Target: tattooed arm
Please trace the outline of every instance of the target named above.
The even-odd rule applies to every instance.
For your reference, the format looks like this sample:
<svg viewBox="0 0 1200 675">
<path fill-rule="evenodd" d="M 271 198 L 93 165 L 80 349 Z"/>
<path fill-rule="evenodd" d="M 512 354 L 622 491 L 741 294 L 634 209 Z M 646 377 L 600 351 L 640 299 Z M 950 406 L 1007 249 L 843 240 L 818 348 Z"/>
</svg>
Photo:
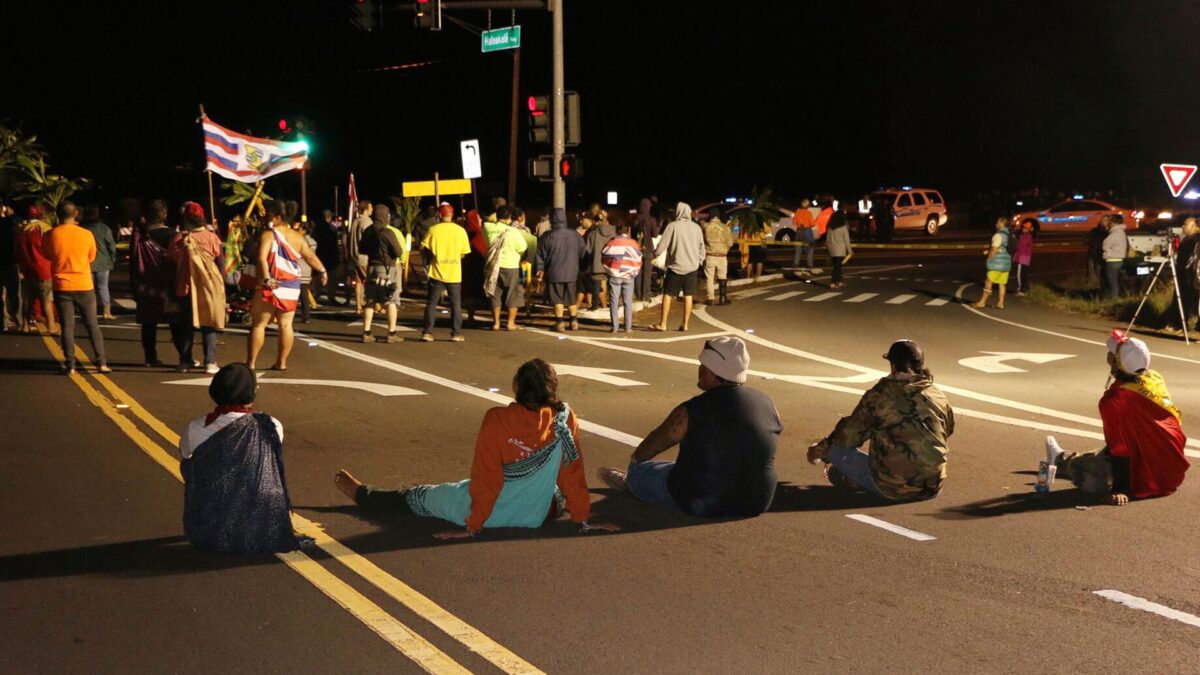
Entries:
<svg viewBox="0 0 1200 675">
<path fill-rule="evenodd" d="M 631 458 L 633 462 L 644 462 L 649 460 L 681 442 L 686 435 L 688 423 L 688 414 L 685 406 L 681 404 L 675 408 L 662 424 L 650 433 L 638 446 Z"/>
</svg>

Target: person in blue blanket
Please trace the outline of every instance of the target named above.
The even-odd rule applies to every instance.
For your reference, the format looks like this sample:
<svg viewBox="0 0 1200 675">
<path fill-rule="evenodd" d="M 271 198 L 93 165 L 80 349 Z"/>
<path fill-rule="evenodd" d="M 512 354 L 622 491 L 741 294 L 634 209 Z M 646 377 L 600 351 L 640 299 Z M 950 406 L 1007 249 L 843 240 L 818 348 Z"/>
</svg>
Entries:
<svg viewBox="0 0 1200 675">
<path fill-rule="evenodd" d="M 181 436 L 179 448 L 182 456 L 181 469 L 184 480 L 184 534 L 194 547 L 209 552 L 236 554 L 263 554 L 297 550 L 301 542 L 293 532 L 290 519 L 290 501 L 286 485 L 282 456 L 283 427 L 277 419 L 252 409 L 257 389 L 256 374 L 243 363 L 234 363 L 219 369 L 208 388 L 216 407 L 212 412 L 192 421 Z"/>
</svg>

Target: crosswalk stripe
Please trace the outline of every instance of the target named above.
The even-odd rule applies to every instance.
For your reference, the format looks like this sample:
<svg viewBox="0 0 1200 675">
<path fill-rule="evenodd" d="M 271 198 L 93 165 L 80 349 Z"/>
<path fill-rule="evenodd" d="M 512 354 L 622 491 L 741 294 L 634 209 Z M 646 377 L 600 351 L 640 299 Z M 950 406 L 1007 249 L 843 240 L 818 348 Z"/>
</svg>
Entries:
<svg viewBox="0 0 1200 675">
<path fill-rule="evenodd" d="M 819 302 L 833 298 L 842 294 L 838 292 L 827 292 L 819 295 L 808 298 L 804 301 L 809 302 Z"/>
<path fill-rule="evenodd" d="M 925 304 L 928 306 L 940 306 L 946 304 L 950 301 L 950 297 L 939 297 L 931 300 Z"/>
<path fill-rule="evenodd" d="M 879 293 L 862 293 L 846 300 L 843 302 L 852 303 L 860 303 L 870 299 L 877 296 Z"/>
<path fill-rule="evenodd" d="M 914 294 L 902 294 L 888 300 L 887 300 L 885 304 L 902 304 L 918 296 Z"/>
<path fill-rule="evenodd" d="M 774 296 L 764 299 L 767 301 L 781 301 L 807 293 L 804 291 L 790 291 Z"/>
<path fill-rule="evenodd" d="M 764 294 L 769 293 L 771 289 L 752 289 L 730 294 L 730 297 L 737 299 L 742 299 L 749 298 Z"/>
</svg>

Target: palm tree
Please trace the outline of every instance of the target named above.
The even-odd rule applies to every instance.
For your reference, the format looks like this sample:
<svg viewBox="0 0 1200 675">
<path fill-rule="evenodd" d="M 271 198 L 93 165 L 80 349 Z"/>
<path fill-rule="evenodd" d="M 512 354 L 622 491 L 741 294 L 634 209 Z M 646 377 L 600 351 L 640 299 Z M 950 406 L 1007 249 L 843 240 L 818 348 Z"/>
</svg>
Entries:
<svg viewBox="0 0 1200 675">
<path fill-rule="evenodd" d="M 735 217 L 738 223 L 740 232 L 751 234 L 765 231 L 769 232 L 772 226 L 779 218 L 778 206 L 775 202 L 772 193 L 773 189 L 770 185 L 760 190 L 757 186 L 752 191 L 748 207 L 737 211 Z"/>
</svg>

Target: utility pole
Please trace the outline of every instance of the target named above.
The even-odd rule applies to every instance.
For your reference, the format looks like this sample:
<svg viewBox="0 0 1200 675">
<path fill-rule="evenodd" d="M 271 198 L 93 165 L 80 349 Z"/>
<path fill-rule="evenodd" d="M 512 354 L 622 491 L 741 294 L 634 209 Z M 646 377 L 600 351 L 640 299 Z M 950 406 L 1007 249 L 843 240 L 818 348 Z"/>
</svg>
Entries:
<svg viewBox="0 0 1200 675">
<path fill-rule="evenodd" d="M 520 58 L 521 50 L 518 46 L 513 52 L 512 95 L 510 129 L 509 166 L 507 193 L 508 204 L 516 204 L 516 198 L 518 134 L 520 65 Z"/>
<path fill-rule="evenodd" d="M 552 15 L 553 54 L 552 107 L 552 147 L 553 195 L 552 204 L 553 208 L 566 208 L 566 187 L 561 174 L 561 162 L 565 147 L 564 65 L 564 57 L 563 0 L 548 0 L 548 7 Z"/>
</svg>

